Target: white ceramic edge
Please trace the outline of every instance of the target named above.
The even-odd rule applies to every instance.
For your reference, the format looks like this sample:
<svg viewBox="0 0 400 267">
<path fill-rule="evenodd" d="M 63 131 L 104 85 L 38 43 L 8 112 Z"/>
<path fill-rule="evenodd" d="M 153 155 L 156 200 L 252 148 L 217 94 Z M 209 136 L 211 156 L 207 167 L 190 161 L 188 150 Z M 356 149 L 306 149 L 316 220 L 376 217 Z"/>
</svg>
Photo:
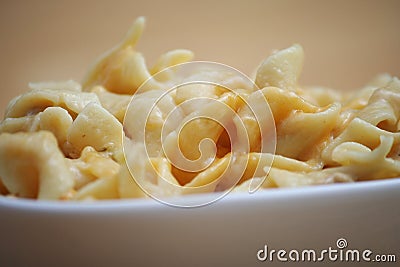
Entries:
<svg viewBox="0 0 400 267">
<path fill-rule="evenodd" d="M 218 204 L 227 205 L 233 205 L 236 203 L 259 201 L 275 201 L 293 199 L 305 197 L 316 197 L 329 194 L 331 195 L 348 193 L 362 191 L 384 191 L 388 188 L 398 187 L 400 196 L 400 178 L 392 178 L 390 179 L 365 181 L 350 183 L 343 183 L 320 185 L 292 188 L 283 188 L 261 189 L 252 194 L 245 192 L 231 192 L 224 197 L 217 201 L 206 205 L 207 206 Z M 152 210 L 162 208 L 189 209 L 184 207 L 172 207 L 153 199 L 149 198 L 120 199 L 110 200 L 84 201 L 59 201 L 37 200 L 18 198 L 0 197 L 0 212 L 2 208 L 43 212 L 54 212 L 58 213 L 63 212 L 69 213 L 82 212 L 104 212 L 128 209 L 130 210 L 135 209 L 139 210 L 146 209 Z M 187 195 L 176 198 L 184 203 L 213 200 L 215 197 L 213 193 L 207 194 Z M 195 210 L 203 207 L 194 207 Z"/>
</svg>

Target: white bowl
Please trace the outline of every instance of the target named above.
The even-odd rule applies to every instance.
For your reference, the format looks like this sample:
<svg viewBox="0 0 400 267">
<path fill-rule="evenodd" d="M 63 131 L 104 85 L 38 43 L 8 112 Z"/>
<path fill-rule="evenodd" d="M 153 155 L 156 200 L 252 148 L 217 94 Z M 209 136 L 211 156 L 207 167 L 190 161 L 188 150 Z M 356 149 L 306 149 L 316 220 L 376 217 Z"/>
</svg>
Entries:
<svg viewBox="0 0 400 267">
<path fill-rule="evenodd" d="M 305 188 L 270 190 L 259 191 L 251 195 L 244 193 L 231 194 L 213 204 L 198 208 L 174 208 L 149 199 L 117 201 L 107 201 L 92 203 L 68 203 L 37 201 L 20 199 L 0 198 L 0 223 L 1 235 L 0 252 L 1 266 L 256 266 L 260 265 L 273 266 L 281 264 L 275 256 L 274 261 L 259 262 L 256 254 L 267 245 L 269 249 L 299 250 L 310 249 L 321 251 L 329 248 L 338 249 L 336 242 L 341 238 L 347 239 L 347 249 L 371 250 L 374 254 L 394 254 L 399 259 L 400 236 L 398 234 L 400 223 L 400 179 L 387 180 L 318 186 Z M 339 260 L 334 262 L 325 257 L 323 263 L 342 266 L 346 263 Z M 213 195 L 195 195 L 187 198 L 195 198 L 212 199 Z M 310 262 L 299 262 L 307 267 Z M 363 262 L 352 262 L 364 266 Z"/>
<path fill-rule="evenodd" d="M 400 179 L 386 180 L 291 189 L 260 191 L 251 195 L 245 193 L 231 194 L 213 204 L 198 208 L 173 208 L 150 199 L 105 201 L 93 203 L 62 203 L 0 197 L 0 266 L 217 266 L 267 266 L 282 265 L 277 260 L 260 262 L 256 255 L 266 245 L 271 249 L 320 249 L 336 248 L 337 239 L 346 238 L 349 248 L 368 249 L 377 254 L 396 254 L 399 263 L 400 234 Z M 191 2 L 180 0 L 155 4 L 151 1 L 124 1 L 118 4 L 111 1 L 74 1 L 45 1 L 40 2 L 3 1 L 0 10 L 0 33 L 2 37 L 0 70 L 2 74 L 0 113 L 4 113 L 5 106 L 11 98 L 26 91 L 28 82 L 75 79 L 80 80 L 90 64 L 97 56 L 118 42 L 134 18 L 140 15 L 147 16 L 149 24 L 144 34 L 140 49 L 150 62 L 154 62 L 160 53 L 172 48 L 186 48 L 195 50 L 197 60 L 213 60 L 230 65 L 250 74 L 263 58 L 270 54 L 271 50 L 283 48 L 297 42 L 303 44 L 307 56 L 302 83 L 329 86 L 336 88 L 358 88 L 379 72 L 399 73 L 399 65 L 398 2 L 357 0 L 346 3 L 331 1 L 245 1 L 233 5 L 233 1 Z M 208 201 L 213 195 L 197 195 L 186 199 Z M 326 260 L 322 263 L 342 266 L 346 263 Z M 374 266 L 369 264 L 351 262 L 350 265 Z"/>
</svg>

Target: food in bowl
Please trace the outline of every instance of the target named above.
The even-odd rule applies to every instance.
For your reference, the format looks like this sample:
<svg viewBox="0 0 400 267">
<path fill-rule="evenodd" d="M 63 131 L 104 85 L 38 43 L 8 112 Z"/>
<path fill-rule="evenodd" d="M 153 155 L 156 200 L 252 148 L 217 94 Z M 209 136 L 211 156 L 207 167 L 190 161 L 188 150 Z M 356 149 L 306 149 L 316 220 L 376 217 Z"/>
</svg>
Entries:
<svg viewBox="0 0 400 267">
<path fill-rule="evenodd" d="M 223 64 L 192 61 L 193 52 L 182 49 L 170 51 L 161 56 L 153 67 L 148 68 L 143 55 L 134 49 L 144 29 L 145 20 L 141 17 L 137 19 L 123 41 L 100 58 L 89 70 L 82 83 L 71 81 L 34 83 L 26 93 L 13 99 L 7 107 L 5 118 L 0 124 L 0 193 L 5 196 L 38 199 L 65 200 L 90 200 L 151 197 L 159 198 L 210 192 L 253 191 L 258 189 L 302 186 L 393 178 L 400 176 L 399 144 L 400 80 L 387 74 L 380 75 L 362 89 L 354 92 L 342 92 L 320 87 L 303 87 L 298 84 L 304 58 L 303 48 L 297 44 L 272 54 L 258 67 L 254 80 Z"/>
</svg>

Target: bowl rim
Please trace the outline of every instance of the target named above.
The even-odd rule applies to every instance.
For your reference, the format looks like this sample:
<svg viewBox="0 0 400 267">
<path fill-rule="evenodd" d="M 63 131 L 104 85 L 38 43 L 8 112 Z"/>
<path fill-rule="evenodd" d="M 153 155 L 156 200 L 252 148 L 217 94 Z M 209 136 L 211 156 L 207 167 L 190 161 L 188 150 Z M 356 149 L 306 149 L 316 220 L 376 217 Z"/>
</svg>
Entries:
<svg viewBox="0 0 400 267">
<path fill-rule="evenodd" d="M 231 192 L 217 201 L 200 207 L 193 207 L 196 209 L 213 205 L 233 205 L 251 203 L 267 203 L 272 200 L 275 206 L 277 202 L 293 201 L 297 199 L 325 197 L 329 195 L 337 195 L 350 194 L 359 192 L 366 193 L 376 191 L 384 191 L 395 188 L 400 191 L 400 177 L 381 180 L 374 180 L 349 183 L 344 183 L 317 185 L 291 188 L 261 189 L 251 194 L 248 192 Z M 176 209 L 192 209 L 187 207 L 178 207 L 167 205 L 149 197 L 145 198 L 103 200 L 87 201 L 57 201 L 29 199 L 0 196 L 0 210 L 7 209 L 35 212 L 66 213 L 90 213 L 133 210 L 141 211 L 142 210 L 151 211 L 169 208 Z M 186 202 L 189 201 L 206 201 L 215 198 L 215 193 L 205 193 L 207 194 L 187 195 L 176 198 Z"/>
</svg>

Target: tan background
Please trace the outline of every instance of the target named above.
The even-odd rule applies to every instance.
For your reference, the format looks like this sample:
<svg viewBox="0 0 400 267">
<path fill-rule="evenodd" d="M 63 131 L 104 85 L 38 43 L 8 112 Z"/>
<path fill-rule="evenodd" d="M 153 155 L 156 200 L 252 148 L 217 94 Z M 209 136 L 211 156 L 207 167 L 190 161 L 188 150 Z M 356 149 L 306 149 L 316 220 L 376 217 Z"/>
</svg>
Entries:
<svg viewBox="0 0 400 267">
<path fill-rule="evenodd" d="M 399 76 L 400 72 L 400 1 L 314 1 L 310 0 L 304 1 L 193 1 L 173 0 L 156 2 L 152 1 L 54 1 L 50 0 L 30 1 L 4 1 L 0 2 L 0 55 L 1 91 L 0 107 L 4 107 L 12 97 L 25 91 L 29 81 L 74 79 L 79 81 L 87 68 L 96 57 L 119 41 L 136 17 L 144 14 L 147 18 L 147 27 L 138 49 L 143 52 L 151 65 L 159 54 L 173 48 L 187 48 L 194 51 L 198 60 L 213 60 L 230 65 L 250 74 L 261 60 L 267 56 L 273 49 L 284 48 L 296 42 L 302 44 L 306 53 L 305 66 L 301 80 L 303 84 L 312 85 L 317 84 L 342 89 L 356 88 L 361 86 L 377 73 L 386 72 Z"/>
</svg>

